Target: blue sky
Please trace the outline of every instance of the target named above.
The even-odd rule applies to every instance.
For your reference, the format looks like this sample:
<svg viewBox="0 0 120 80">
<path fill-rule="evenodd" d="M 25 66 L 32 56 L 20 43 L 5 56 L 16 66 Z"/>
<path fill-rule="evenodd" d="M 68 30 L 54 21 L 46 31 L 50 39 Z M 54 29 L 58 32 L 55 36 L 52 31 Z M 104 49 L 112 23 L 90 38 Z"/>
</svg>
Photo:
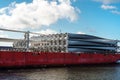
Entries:
<svg viewBox="0 0 120 80">
<path fill-rule="evenodd" d="M 33 3 L 34 5 L 38 5 L 40 4 L 34 4 L 33 1 L 31 0 L 1 0 L 0 3 L 0 10 L 4 9 L 2 8 L 8 8 L 3 10 L 5 11 L 1 11 L 0 17 L 5 18 L 4 22 L 1 22 L 0 25 L 1 28 L 15 29 L 24 30 L 24 31 L 29 30 L 33 32 L 44 32 L 49 31 L 46 33 L 51 33 L 60 32 L 61 29 L 61 32 L 80 33 L 82 33 L 94 35 L 111 39 L 120 39 L 120 0 L 49 0 L 48 4 L 49 4 L 49 2 L 57 2 L 57 4 L 50 10 L 53 10 L 54 11 L 59 4 L 64 4 L 65 2 L 66 6 L 65 4 L 66 7 L 60 7 L 59 10 L 61 13 L 56 13 L 60 16 L 51 17 L 48 12 L 47 15 L 49 15 L 50 19 L 47 20 L 47 18 L 41 17 L 39 18 L 44 18 L 42 23 L 36 23 L 34 24 L 38 27 L 33 27 L 32 26 L 30 23 L 31 27 L 25 25 L 21 22 L 17 21 L 14 27 L 8 27 L 8 25 L 11 26 L 13 26 L 15 21 L 14 20 L 20 18 L 15 18 L 21 14 L 24 14 L 22 13 L 22 9 L 22 8 L 19 9 L 20 6 L 22 6 L 23 6 L 23 12 L 28 9 L 30 8 L 27 8 L 26 7 L 27 4 Z M 17 34 L 5 32 L 5 35 L 16 38 L 16 34 L 18 36 Z M 29 24 L 27 23 L 31 21 L 25 21 L 26 20 L 33 18 L 34 17 L 31 17 L 27 19 L 25 17 L 24 21 L 24 23 L 28 25 Z M 40 13 L 36 14 L 36 13 L 34 14 L 40 16 L 45 13 Z M 35 18 L 34 20 L 38 21 L 40 19 Z M 1 35 L 4 35 L 4 32 L 1 32 Z M 45 8 L 45 9 L 49 8 L 43 5 Z M 19 12 L 21 13 L 17 15 L 17 11 Z M 45 1 L 43 0 L 35 0 L 38 1 Z M 27 2 L 26 3 L 22 5 L 23 2 Z M 12 16 L 10 20 L 9 17 L 9 16 Z M 24 27 L 20 27 L 18 25 L 20 25 Z M 31 7 L 33 7 L 34 6 L 31 4 L 32 5 Z M 18 8 L 14 8 L 14 6 L 16 7 Z M 25 8 L 25 10 L 24 11 L 24 6 Z M 31 11 L 32 13 L 32 10 L 28 10 Z M 63 10 L 63 14 L 61 11 L 62 11 Z M 11 12 L 12 10 L 12 13 L 8 13 Z M 60 1 L 62 2 L 60 3 L 59 1 Z M 50 5 L 48 5 L 48 6 L 52 6 Z M 28 13 L 27 13 L 28 15 L 30 14 Z M 5 15 L 5 17 L 2 16 Z M 18 24 L 17 26 L 16 24 L 18 23 Z M 12 3 L 12 8 L 11 6 Z M 20 5 L 18 6 L 15 5 Z M 61 8 L 62 8 L 62 10 L 60 9 Z M 68 8 L 69 10 L 66 9 Z M 21 11 L 18 11 L 19 10 L 21 10 Z M 12 35 L 7 35 L 10 34 Z M 29 9 L 33 9 L 31 8 Z M 38 11 L 40 11 L 39 9 Z M 15 10 L 16 12 L 14 12 Z M 50 13 L 52 13 L 51 11 Z M 22 15 L 21 17 L 23 17 Z M 53 22 L 52 20 L 53 18 Z M 13 19 L 13 23 L 12 21 Z M 9 24 L 7 23 L 9 22 Z M 41 3 L 42 5 L 42 2 Z M 8 22 L 7 21 L 8 19 Z"/>
</svg>

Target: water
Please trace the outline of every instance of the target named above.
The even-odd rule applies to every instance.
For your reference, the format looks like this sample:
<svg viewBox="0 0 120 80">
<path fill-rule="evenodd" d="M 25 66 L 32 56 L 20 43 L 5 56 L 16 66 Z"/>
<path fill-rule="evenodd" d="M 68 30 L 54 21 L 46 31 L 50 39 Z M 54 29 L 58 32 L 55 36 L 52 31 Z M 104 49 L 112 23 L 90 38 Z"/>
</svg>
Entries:
<svg viewBox="0 0 120 80">
<path fill-rule="evenodd" d="M 104 65 L 85 65 L 64 67 L 57 67 L 37 68 L 21 69 L 4 69 L 6 70 L 2 69 L 0 71 L 0 80 L 119 80 L 120 78 L 120 64 L 111 64 L 107 65 L 103 64 Z"/>
</svg>

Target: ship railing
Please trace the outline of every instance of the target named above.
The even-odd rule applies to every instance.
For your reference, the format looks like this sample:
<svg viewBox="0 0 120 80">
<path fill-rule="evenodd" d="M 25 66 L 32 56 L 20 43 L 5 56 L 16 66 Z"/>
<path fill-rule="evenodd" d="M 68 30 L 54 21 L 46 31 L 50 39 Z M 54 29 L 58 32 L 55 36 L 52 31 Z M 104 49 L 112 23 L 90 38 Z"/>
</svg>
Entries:
<svg viewBox="0 0 120 80">
<path fill-rule="evenodd" d="M 2 49 L 4 48 L 0 49 L 0 51 L 14 51 L 21 52 L 25 52 L 28 51 L 24 48 L 23 50 L 23 48 L 19 49 L 21 48 L 16 48 L 8 49 L 10 48 L 6 49 Z"/>
</svg>

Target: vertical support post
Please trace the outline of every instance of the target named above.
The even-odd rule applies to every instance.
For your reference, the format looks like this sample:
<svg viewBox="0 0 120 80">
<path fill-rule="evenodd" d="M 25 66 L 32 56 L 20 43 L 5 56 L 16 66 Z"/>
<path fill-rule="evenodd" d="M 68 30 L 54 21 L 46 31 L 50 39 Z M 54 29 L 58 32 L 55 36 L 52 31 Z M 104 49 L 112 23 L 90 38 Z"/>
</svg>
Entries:
<svg viewBox="0 0 120 80">
<path fill-rule="evenodd" d="M 27 31 L 27 50 L 29 50 L 29 33 L 31 32 Z"/>
<path fill-rule="evenodd" d="M 29 33 L 31 32 L 27 31 L 25 34 L 26 46 L 27 52 L 29 49 L 29 40 L 30 42 L 29 37 L 30 36 Z"/>
</svg>

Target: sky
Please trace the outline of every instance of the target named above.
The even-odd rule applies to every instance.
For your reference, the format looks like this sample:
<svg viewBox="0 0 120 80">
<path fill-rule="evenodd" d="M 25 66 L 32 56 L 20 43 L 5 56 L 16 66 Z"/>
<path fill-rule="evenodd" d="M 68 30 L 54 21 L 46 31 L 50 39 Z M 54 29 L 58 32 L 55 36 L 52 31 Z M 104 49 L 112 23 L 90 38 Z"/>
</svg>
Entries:
<svg viewBox="0 0 120 80">
<path fill-rule="evenodd" d="M 116 39 L 120 40 L 120 0 L 0 0 L 0 28 L 10 29 L 19 30 L 28 31 L 46 34 L 58 33 L 62 32 L 63 33 L 67 32 L 69 33 L 73 33 L 86 34 L 98 36 L 111 39 Z M 0 31 L 0 37 L 17 38 L 23 38 L 23 34 L 10 32 L 6 32 Z"/>
</svg>

